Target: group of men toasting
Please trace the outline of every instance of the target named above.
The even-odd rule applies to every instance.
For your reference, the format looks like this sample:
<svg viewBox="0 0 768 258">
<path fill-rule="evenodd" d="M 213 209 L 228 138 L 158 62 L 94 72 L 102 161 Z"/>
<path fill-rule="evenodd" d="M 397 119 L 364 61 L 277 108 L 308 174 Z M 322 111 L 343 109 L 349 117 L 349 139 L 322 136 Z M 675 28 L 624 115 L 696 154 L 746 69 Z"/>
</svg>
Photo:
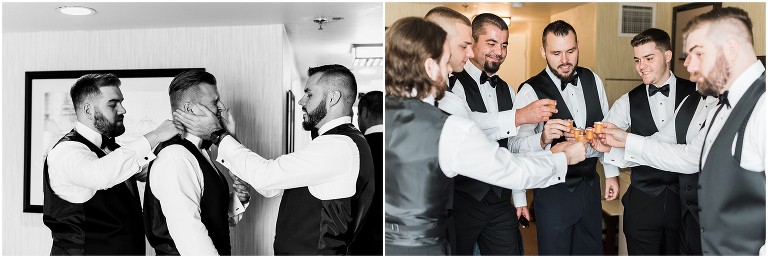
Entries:
<svg viewBox="0 0 768 258">
<path fill-rule="evenodd" d="M 496 74 L 507 55 L 509 29 L 501 18 L 491 13 L 478 14 L 472 21 L 450 8 L 436 7 L 423 18 L 411 17 L 398 20 L 386 31 L 385 106 L 386 197 L 385 202 L 385 246 L 387 255 L 471 255 L 477 246 L 481 255 L 521 255 L 523 251 L 518 221 L 535 220 L 539 255 L 602 255 L 601 199 L 612 200 L 619 196 L 618 167 L 632 167 L 631 184 L 623 197 L 624 229 L 629 255 L 763 255 L 766 241 L 765 224 L 765 68 L 757 59 L 753 48 L 752 23 L 746 12 L 737 8 L 719 8 L 693 18 L 683 30 L 685 65 L 692 78 L 679 78 L 670 71 L 672 49 L 668 32 L 654 28 L 643 31 L 627 42 L 633 47 L 632 59 L 643 83 L 621 97 L 610 109 L 602 79 L 591 69 L 579 66 L 579 43 L 576 30 L 564 20 L 553 21 L 543 29 L 541 54 L 548 64 L 541 72 L 522 83 L 517 94 Z M 535 218 L 530 217 L 524 189 L 533 189 Z M 605 192 L 601 194 L 600 179 L 595 167 L 600 160 L 605 171 Z"/>
<path fill-rule="evenodd" d="M 124 146 L 115 143 L 115 138 L 126 130 L 122 122 L 125 112 L 119 78 L 112 74 L 88 74 L 78 79 L 70 90 L 77 117 L 76 127 L 53 147 L 46 160 L 44 170 L 44 223 L 51 229 L 53 241 L 51 255 L 145 255 L 145 236 L 158 255 L 231 255 L 230 227 L 238 223 L 249 204 L 251 187 L 266 197 L 282 196 L 277 221 L 274 248 L 275 254 L 328 255 L 382 255 L 381 205 L 382 191 L 381 142 L 382 92 L 370 92 L 362 96 L 359 107 L 359 123 L 366 136 L 352 124 L 352 108 L 358 96 L 356 80 L 351 71 L 340 65 L 325 65 L 309 69 L 303 96 L 299 102 L 305 112 L 303 126 L 308 131 L 317 131 L 318 135 L 304 149 L 272 159 L 264 158 L 237 142 L 233 115 L 220 99 L 215 76 L 202 70 L 184 71 L 172 80 L 168 90 L 174 119 L 165 121 L 155 130 Z M 137 180 L 146 182 L 143 209 L 137 187 Z M 234 190 L 230 194 L 226 176 L 216 162 L 230 171 Z"/>
</svg>

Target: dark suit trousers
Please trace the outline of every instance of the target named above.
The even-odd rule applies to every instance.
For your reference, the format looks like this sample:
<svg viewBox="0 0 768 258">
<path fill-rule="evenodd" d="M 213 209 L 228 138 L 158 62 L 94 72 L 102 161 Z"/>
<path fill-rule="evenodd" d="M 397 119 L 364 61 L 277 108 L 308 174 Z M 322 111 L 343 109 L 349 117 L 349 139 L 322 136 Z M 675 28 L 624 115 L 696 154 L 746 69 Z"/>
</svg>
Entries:
<svg viewBox="0 0 768 258">
<path fill-rule="evenodd" d="M 536 208 L 536 221 L 539 255 L 602 255 L 602 231 L 601 196 L 598 177 L 594 177 L 592 187 L 582 180 L 572 193 L 564 188 L 556 185 L 541 189 L 534 189 L 534 201 Z"/>
<path fill-rule="evenodd" d="M 516 214 L 516 210 L 509 198 L 500 198 L 493 191 L 489 191 L 480 202 L 470 195 L 460 191 L 454 191 L 454 214 L 456 237 L 455 249 L 457 255 L 472 255 L 475 243 L 479 246 L 482 255 L 523 255 L 522 241 Z"/>
<path fill-rule="evenodd" d="M 701 256 L 702 255 L 701 239 L 700 224 L 695 220 L 693 216 L 687 208 L 682 217 L 680 228 L 680 255 L 686 255 Z"/>
<path fill-rule="evenodd" d="M 404 246 L 391 245 L 387 244 L 385 246 L 385 254 L 388 256 L 444 256 L 450 254 L 449 250 L 450 248 L 446 242 L 442 244 L 431 245 L 427 246 L 420 246 L 416 247 Z"/>
<path fill-rule="evenodd" d="M 654 197 L 636 187 L 630 186 L 622 199 L 622 203 L 624 206 L 624 231 L 627 241 L 628 255 L 680 255 L 680 246 L 681 201 L 678 194 L 667 188 L 657 196 Z"/>
</svg>

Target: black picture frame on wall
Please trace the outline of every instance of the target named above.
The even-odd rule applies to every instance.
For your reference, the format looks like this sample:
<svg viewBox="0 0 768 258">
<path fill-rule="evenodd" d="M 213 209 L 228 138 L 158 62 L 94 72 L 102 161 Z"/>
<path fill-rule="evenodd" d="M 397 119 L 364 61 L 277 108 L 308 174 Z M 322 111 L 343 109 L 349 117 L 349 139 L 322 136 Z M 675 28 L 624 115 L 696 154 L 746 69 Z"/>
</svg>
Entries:
<svg viewBox="0 0 768 258">
<path fill-rule="evenodd" d="M 206 70 L 203 68 L 174 68 L 168 69 L 93 70 L 47 71 L 31 71 L 25 72 L 25 95 L 24 176 L 23 213 L 43 213 L 43 185 L 42 181 L 44 161 L 50 148 L 65 134 L 73 128 L 76 118 L 69 93 L 69 89 L 77 79 L 86 74 L 101 73 L 112 73 L 121 79 L 121 91 L 125 99 L 123 105 L 127 111 L 124 120 L 127 132 L 116 138 L 117 142 L 129 142 L 156 128 L 162 120 L 171 118 L 170 100 L 168 94 L 168 87 L 172 78 L 184 71 L 193 70 Z"/>
<path fill-rule="evenodd" d="M 284 118 L 285 133 L 284 142 L 284 154 L 288 154 L 295 151 L 295 114 L 295 108 L 296 102 L 295 97 L 291 90 L 286 91 L 286 102 Z"/>
</svg>

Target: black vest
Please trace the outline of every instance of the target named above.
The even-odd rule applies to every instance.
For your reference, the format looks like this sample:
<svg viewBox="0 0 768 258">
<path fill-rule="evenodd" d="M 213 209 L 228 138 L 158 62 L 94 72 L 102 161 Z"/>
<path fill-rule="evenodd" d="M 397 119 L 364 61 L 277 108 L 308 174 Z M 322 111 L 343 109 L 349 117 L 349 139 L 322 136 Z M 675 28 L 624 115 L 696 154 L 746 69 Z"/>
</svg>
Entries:
<svg viewBox="0 0 768 258">
<path fill-rule="evenodd" d="M 157 156 L 164 148 L 173 145 L 181 145 L 194 155 L 203 173 L 204 187 L 200 201 L 200 218 L 219 255 L 231 255 L 231 248 L 229 235 L 228 210 L 230 201 L 228 184 L 226 178 L 211 165 L 194 144 L 177 136 L 161 144 L 155 151 Z M 163 213 L 160 201 L 153 194 L 150 185 L 150 173 L 162 173 L 166 171 L 152 171 L 153 161 L 149 166 L 145 190 L 144 209 L 145 228 L 148 240 L 158 255 L 180 255 L 168 230 L 166 219 Z"/>
<path fill-rule="evenodd" d="M 559 112 L 554 114 L 549 118 L 558 119 L 573 119 L 573 117 L 564 101 L 560 92 L 561 90 L 560 86 L 555 84 L 544 69 L 542 72 L 524 82 L 519 89 L 522 89 L 522 85 L 529 84 L 536 94 L 539 99 L 551 99 L 557 101 L 556 108 Z M 602 121 L 603 115 L 594 74 L 588 69 L 576 66 L 575 72 L 579 74 L 579 79 L 584 95 L 584 99 L 587 111 L 585 127 L 592 127 L 595 121 Z M 569 165 L 565 182 L 557 185 L 573 192 L 578 185 L 583 179 L 588 185 L 592 186 L 592 179 L 597 176 L 596 166 L 598 158 L 595 157 L 591 158 L 587 158 L 583 161 L 574 165 Z M 553 146 L 560 142 L 565 141 L 565 136 L 551 142 Z"/>
<path fill-rule="evenodd" d="M 679 191 L 681 203 L 682 214 L 688 211 L 698 223 L 699 219 L 698 214 L 698 186 L 699 173 L 692 174 L 678 174 L 679 184 Z M 686 135 L 687 137 L 687 132 L 698 105 L 701 100 L 701 95 L 697 92 L 693 92 L 680 106 L 675 118 L 675 127 L 677 144 L 687 144 Z M 678 85 L 680 81 L 678 77 Z M 706 113 L 706 110 L 701 111 Z"/>
<path fill-rule="evenodd" d="M 488 184 L 462 175 L 459 175 L 454 178 L 454 189 L 460 191 L 465 192 L 471 195 L 477 200 L 482 200 L 485 195 L 491 190 L 503 199 L 509 199 L 511 196 L 511 190 Z M 479 112 L 486 113 L 488 112 L 479 89 L 477 82 L 465 70 L 459 73 L 455 73 L 454 76 L 461 84 L 465 92 L 467 104 L 473 112 Z M 512 97 L 508 84 L 499 78 L 499 84 L 495 88 L 497 95 L 498 108 L 499 112 L 505 111 L 513 109 Z M 508 143 L 508 139 L 504 138 L 497 141 L 500 147 L 507 148 Z"/>
<path fill-rule="evenodd" d="M 352 139 L 356 144 L 360 158 L 360 166 L 355 195 L 345 198 L 330 200 L 320 200 L 311 194 L 308 187 L 302 187 L 284 190 L 278 214 L 274 247 L 275 255 L 342 255 L 347 254 L 348 248 L 360 226 L 371 204 L 375 181 L 373 163 L 370 149 L 363 135 L 351 124 L 343 124 L 330 130 L 322 135 L 343 135 Z"/>
<path fill-rule="evenodd" d="M 637 166 L 632 168 L 631 186 L 637 188 L 653 197 L 658 196 L 666 188 L 670 188 L 674 193 L 679 193 L 679 188 L 678 173 L 674 173 L 658 169 L 648 166 Z M 650 107 L 648 95 L 646 89 L 648 87 L 653 87 L 642 84 L 629 91 L 628 96 L 630 107 L 630 116 L 632 131 L 635 134 L 642 136 L 649 136 L 659 131 L 654 122 Z M 687 80 L 677 77 L 676 87 L 675 108 L 679 106 L 683 99 L 695 92 L 695 84 Z M 681 126 L 675 126 L 686 131 L 692 118 L 692 114 L 687 120 L 681 118 L 675 120 L 675 123 L 681 123 Z M 685 139 L 685 132 L 683 135 L 683 142 Z"/>
<path fill-rule="evenodd" d="M 146 255 L 145 248 L 141 205 L 135 181 L 132 177 L 124 182 L 104 190 L 98 190 L 92 198 L 83 203 L 71 203 L 62 199 L 54 193 L 50 185 L 47 161 L 45 160 L 43 175 L 43 190 L 44 194 L 43 217 L 44 224 L 51 229 L 54 247 L 71 251 L 70 254 L 89 255 Z M 74 130 L 73 130 L 60 139 L 57 144 L 68 141 L 75 141 L 85 145 L 100 158 L 106 155 L 103 151 Z"/>
<path fill-rule="evenodd" d="M 405 99 L 387 96 L 385 100 L 385 164 L 385 243 L 389 245 L 408 246 L 427 246 L 443 244 L 447 235 L 445 221 L 450 197 L 453 193 L 450 187 L 451 180 L 439 168 L 438 149 L 441 132 L 448 115 L 433 106 L 416 99 Z"/>
<path fill-rule="evenodd" d="M 766 186 L 765 171 L 751 171 L 744 169 L 740 166 L 745 129 L 758 100 L 765 91 L 765 72 L 754 82 L 735 106 L 718 135 L 707 135 L 707 137 L 716 137 L 710 149 L 706 161 L 700 171 L 700 184 L 699 199 L 705 201 L 700 203 L 701 210 L 700 219 L 703 255 L 757 255 L 760 248 L 765 244 L 766 232 Z M 731 154 L 734 138 L 736 138 L 735 153 Z M 707 133 L 712 128 L 710 123 Z M 716 112 L 720 111 L 721 105 Z"/>
</svg>

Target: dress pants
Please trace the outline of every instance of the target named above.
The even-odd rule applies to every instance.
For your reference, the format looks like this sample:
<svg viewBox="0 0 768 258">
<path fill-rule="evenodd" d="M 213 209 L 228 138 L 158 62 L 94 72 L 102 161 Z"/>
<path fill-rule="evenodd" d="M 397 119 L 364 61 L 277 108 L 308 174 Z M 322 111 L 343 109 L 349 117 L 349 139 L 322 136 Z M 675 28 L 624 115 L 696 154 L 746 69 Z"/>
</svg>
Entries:
<svg viewBox="0 0 768 258">
<path fill-rule="evenodd" d="M 695 219 L 688 209 L 686 209 L 682 217 L 680 228 L 680 255 L 702 256 L 701 238 L 700 225 Z"/>
<path fill-rule="evenodd" d="M 539 255 L 602 255 L 602 231 L 601 198 L 599 178 L 595 176 L 590 187 L 585 181 L 580 182 L 572 192 L 560 186 L 556 185 L 541 189 L 534 189 L 534 201 L 536 208 L 536 221 Z"/>
<path fill-rule="evenodd" d="M 658 195 L 654 197 L 636 187 L 630 186 L 622 199 L 622 203 L 624 206 L 624 231 L 627 241 L 628 255 L 680 255 L 680 241 L 681 205 L 679 194 L 667 188 Z"/>
<path fill-rule="evenodd" d="M 522 240 L 516 214 L 516 210 L 509 198 L 502 198 L 490 191 L 479 201 L 470 195 L 460 191 L 454 191 L 454 222 L 456 234 L 456 255 L 473 255 L 475 243 L 479 246 L 481 255 L 523 255 Z"/>
<path fill-rule="evenodd" d="M 425 246 L 419 246 L 415 247 L 407 246 L 402 246 L 386 244 L 385 247 L 385 255 L 390 256 L 441 256 L 450 255 L 449 249 L 450 249 L 446 241 L 445 243 Z"/>
</svg>

